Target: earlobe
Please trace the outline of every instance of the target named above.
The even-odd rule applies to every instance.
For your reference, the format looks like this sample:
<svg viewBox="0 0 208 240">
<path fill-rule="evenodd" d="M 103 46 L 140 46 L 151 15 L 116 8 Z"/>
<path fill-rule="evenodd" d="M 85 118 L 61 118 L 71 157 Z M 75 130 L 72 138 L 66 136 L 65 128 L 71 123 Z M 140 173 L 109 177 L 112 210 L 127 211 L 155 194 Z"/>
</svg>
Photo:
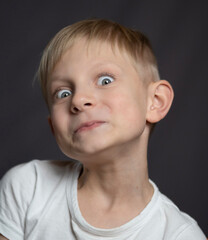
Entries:
<svg viewBox="0 0 208 240">
<path fill-rule="evenodd" d="M 158 122 L 165 117 L 169 110 L 171 106 L 173 100 L 174 94 L 173 90 L 169 82 L 168 82 L 164 80 L 160 80 L 160 81 L 152 83 L 150 86 L 148 100 L 147 118 L 146 118 L 149 123 L 154 123 Z"/>
<path fill-rule="evenodd" d="M 48 122 L 52 133 L 54 136 L 54 129 L 52 123 L 51 117 L 49 115 L 48 117 Z"/>
</svg>

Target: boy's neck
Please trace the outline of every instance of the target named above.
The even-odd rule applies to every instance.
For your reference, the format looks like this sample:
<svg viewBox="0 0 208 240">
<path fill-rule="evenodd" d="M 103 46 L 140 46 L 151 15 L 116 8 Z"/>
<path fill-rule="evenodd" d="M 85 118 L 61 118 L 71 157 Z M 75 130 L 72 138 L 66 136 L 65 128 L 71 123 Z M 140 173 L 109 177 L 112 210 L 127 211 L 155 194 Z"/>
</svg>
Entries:
<svg viewBox="0 0 208 240">
<path fill-rule="evenodd" d="M 150 201 L 154 191 L 152 186 L 149 181 L 148 175 L 147 166 L 141 166 L 129 164 L 126 163 L 123 168 L 109 167 L 101 168 L 94 170 L 89 170 L 85 168 L 79 179 L 78 192 L 78 200 L 81 213 L 87 222 L 96 227 L 105 228 L 110 228 L 117 227 L 129 221 L 138 215 L 146 206 Z"/>
<path fill-rule="evenodd" d="M 149 187 L 149 180 L 147 166 L 147 162 L 142 163 L 142 164 L 132 160 L 130 164 L 129 159 L 124 160 L 118 160 L 118 162 L 110 163 L 104 166 L 100 165 L 92 167 L 94 168 L 89 169 L 85 167 L 79 179 L 78 189 L 86 188 L 91 191 L 100 192 L 107 195 L 112 198 L 117 198 L 117 197 L 121 198 L 124 193 L 125 197 L 127 193 L 133 195 L 138 195 L 142 196 L 145 189 Z"/>
</svg>

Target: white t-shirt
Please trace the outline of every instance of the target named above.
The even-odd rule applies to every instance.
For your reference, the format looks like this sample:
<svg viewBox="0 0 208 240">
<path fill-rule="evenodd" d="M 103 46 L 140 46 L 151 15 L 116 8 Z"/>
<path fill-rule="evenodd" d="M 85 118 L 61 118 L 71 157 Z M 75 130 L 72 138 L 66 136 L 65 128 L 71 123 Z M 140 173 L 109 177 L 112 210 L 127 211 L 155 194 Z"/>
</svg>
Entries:
<svg viewBox="0 0 208 240">
<path fill-rule="evenodd" d="M 169 240 L 205 240 L 206 238 L 194 220 L 186 214 L 181 212 L 168 198 L 161 194 L 155 184 L 151 182 L 154 188 L 154 194 L 150 202 L 140 214 L 132 220 L 125 224 L 119 227 L 111 229 L 101 229 L 93 227 L 85 221 L 80 212 L 77 199 L 77 180 L 82 167 L 80 163 L 73 161 L 67 162 L 43 161 L 33 160 L 35 161 L 20 165 L 10 170 L 3 178 L 0 183 L 0 233 L 10 240 L 67 240 L 65 239 L 94 240 L 105 239 L 109 240 L 113 239 L 122 240 L 160 240 L 164 239 Z"/>
</svg>

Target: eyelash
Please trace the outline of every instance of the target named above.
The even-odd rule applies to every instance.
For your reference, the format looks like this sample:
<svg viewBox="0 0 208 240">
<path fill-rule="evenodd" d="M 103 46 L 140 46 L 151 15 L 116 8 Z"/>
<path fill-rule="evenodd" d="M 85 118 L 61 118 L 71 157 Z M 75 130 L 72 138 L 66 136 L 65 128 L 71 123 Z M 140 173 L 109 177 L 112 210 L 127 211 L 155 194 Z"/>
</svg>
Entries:
<svg viewBox="0 0 208 240">
<path fill-rule="evenodd" d="M 115 77 L 113 74 L 106 72 L 105 72 L 98 74 L 98 75 L 96 79 L 98 80 L 96 80 L 98 83 L 99 78 L 106 77 L 112 78 L 115 82 L 116 78 Z"/>
<path fill-rule="evenodd" d="M 103 72 L 99 74 L 98 73 L 97 78 L 99 78 L 105 76 L 111 77 L 111 78 L 115 79 L 115 76 L 112 74 L 107 72 Z"/>
</svg>

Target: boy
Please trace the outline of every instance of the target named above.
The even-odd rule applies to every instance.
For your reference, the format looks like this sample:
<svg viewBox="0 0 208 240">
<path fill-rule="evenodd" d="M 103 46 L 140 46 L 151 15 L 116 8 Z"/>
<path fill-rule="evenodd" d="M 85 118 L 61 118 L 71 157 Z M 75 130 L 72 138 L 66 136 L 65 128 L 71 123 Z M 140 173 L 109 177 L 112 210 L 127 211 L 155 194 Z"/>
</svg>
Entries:
<svg viewBox="0 0 208 240">
<path fill-rule="evenodd" d="M 161 120 L 167 114 L 173 99 L 173 91 L 171 86 L 166 80 L 159 80 L 157 65 L 148 39 L 142 34 L 106 20 L 85 20 L 67 27 L 60 31 L 47 46 L 43 54 L 38 72 L 44 97 L 49 109 L 49 124 L 60 148 L 68 157 L 78 160 L 66 162 L 42 161 L 37 160 L 18 166 L 7 173 L 1 182 L 0 227 L 1 239 L 51 239 L 139 239 L 143 240 L 150 239 L 204 240 L 205 236 L 191 217 L 181 212 L 170 200 L 160 193 L 155 184 L 148 178 L 147 159 L 148 138 L 155 123 Z"/>
</svg>

